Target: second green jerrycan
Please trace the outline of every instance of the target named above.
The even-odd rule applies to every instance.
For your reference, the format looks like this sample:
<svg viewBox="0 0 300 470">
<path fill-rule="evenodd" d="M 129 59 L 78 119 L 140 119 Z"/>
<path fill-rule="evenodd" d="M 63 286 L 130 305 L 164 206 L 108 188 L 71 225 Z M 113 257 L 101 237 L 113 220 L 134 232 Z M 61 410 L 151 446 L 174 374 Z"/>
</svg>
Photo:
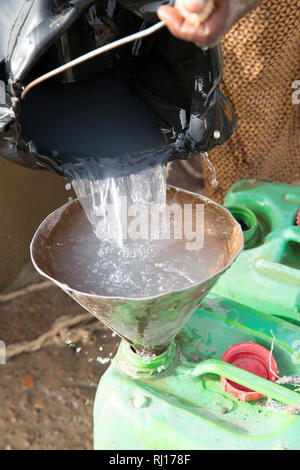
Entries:
<svg viewBox="0 0 300 470">
<path fill-rule="evenodd" d="M 275 315 L 300 325 L 300 228 L 297 224 L 297 215 L 300 209 L 300 186 L 252 179 L 238 181 L 230 190 L 224 201 L 224 206 L 228 208 L 240 223 L 244 232 L 245 248 L 231 268 L 222 276 L 211 292 L 253 308 L 263 313 Z"/>
</svg>

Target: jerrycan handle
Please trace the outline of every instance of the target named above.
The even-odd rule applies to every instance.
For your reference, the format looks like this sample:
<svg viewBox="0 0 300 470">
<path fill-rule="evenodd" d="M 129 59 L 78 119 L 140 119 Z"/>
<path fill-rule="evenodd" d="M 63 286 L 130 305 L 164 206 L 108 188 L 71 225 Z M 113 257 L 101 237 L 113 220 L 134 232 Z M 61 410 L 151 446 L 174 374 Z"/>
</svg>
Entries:
<svg viewBox="0 0 300 470">
<path fill-rule="evenodd" d="M 285 242 L 292 241 L 300 244 L 300 227 L 294 226 L 290 226 L 284 233 L 284 240 Z"/>
<path fill-rule="evenodd" d="M 300 228 L 296 226 L 290 227 L 282 231 L 281 237 L 277 241 L 273 240 L 272 249 L 276 254 L 276 261 L 262 258 L 256 260 L 255 267 L 257 271 L 271 279 L 279 280 L 288 284 L 296 286 L 300 286 L 300 270 L 292 266 L 282 264 L 281 261 L 283 259 L 285 248 L 289 242 L 293 242 L 298 243 L 300 249 Z"/>
<path fill-rule="evenodd" d="M 176 371 L 193 377 L 196 377 L 208 374 L 213 374 L 221 376 L 238 384 L 248 388 L 288 406 L 296 407 L 300 407 L 300 394 L 275 383 L 267 380 L 224 361 L 215 359 L 208 359 L 197 365 L 185 362 L 185 366 L 180 366 Z"/>
</svg>

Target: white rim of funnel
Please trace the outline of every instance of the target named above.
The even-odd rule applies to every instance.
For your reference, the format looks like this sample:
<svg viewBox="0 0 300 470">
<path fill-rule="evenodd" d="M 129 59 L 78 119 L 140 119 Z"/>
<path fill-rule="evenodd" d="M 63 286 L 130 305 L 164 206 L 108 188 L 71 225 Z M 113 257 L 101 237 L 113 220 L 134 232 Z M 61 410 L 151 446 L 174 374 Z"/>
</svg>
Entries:
<svg viewBox="0 0 300 470">
<path fill-rule="evenodd" d="M 41 270 L 35 261 L 33 253 L 33 246 L 39 233 L 48 220 L 58 212 L 63 210 L 76 201 L 80 202 L 79 198 L 74 199 L 60 207 L 48 215 L 38 227 L 34 235 L 30 245 L 30 254 L 33 265 L 38 272 L 40 274 L 51 281 L 63 290 L 83 296 L 105 299 L 116 299 L 130 301 L 141 301 L 158 299 L 158 298 L 178 292 L 185 292 L 221 274 L 225 271 L 230 268 L 230 267 L 240 254 L 244 248 L 244 240 L 242 228 L 227 208 L 203 195 L 179 188 L 171 185 L 167 185 L 167 189 L 171 189 L 195 196 L 216 206 L 221 208 L 227 213 L 234 223 L 238 230 L 242 234 L 241 246 L 240 248 L 230 263 L 220 270 L 215 272 L 213 276 L 209 276 L 203 279 L 202 280 L 182 289 L 166 291 L 158 295 L 141 297 L 106 296 L 97 294 L 93 294 L 77 290 L 71 287 L 67 284 L 59 281 L 55 279 Z"/>
</svg>

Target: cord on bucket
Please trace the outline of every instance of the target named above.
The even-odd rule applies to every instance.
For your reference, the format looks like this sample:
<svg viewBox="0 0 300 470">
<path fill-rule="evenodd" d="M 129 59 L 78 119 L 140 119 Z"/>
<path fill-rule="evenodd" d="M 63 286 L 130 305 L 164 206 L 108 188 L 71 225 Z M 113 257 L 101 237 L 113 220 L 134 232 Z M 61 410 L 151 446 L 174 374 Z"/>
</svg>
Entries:
<svg viewBox="0 0 300 470">
<path fill-rule="evenodd" d="M 69 69 L 95 57 L 111 50 L 129 43 L 134 42 L 155 33 L 166 26 L 164 21 L 160 21 L 151 27 L 144 29 L 126 37 L 122 38 L 100 47 L 81 56 L 45 74 L 29 83 L 23 90 L 21 95 L 21 99 L 25 98 L 27 94 L 32 88 L 48 79 L 53 77 Z M 186 21 L 192 24 L 197 25 L 204 22 L 211 14 L 214 9 L 214 0 L 209 0 L 206 5 L 202 13 L 190 13 L 185 9 L 181 0 L 177 0 L 175 3 L 175 7 L 180 11 L 181 15 L 185 17 Z M 169 5 L 173 5 L 173 1 L 169 1 Z"/>
<path fill-rule="evenodd" d="M 137 40 L 153 34 L 165 26 L 165 22 L 161 21 L 160 22 L 146 29 L 133 34 L 123 38 L 117 40 L 113 42 L 100 47 L 81 56 L 43 75 L 29 83 L 24 89 L 21 95 L 21 99 L 24 99 L 28 93 L 32 88 L 53 77 L 67 70 L 84 62 L 104 53 L 116 48 Z"/>
</svg>

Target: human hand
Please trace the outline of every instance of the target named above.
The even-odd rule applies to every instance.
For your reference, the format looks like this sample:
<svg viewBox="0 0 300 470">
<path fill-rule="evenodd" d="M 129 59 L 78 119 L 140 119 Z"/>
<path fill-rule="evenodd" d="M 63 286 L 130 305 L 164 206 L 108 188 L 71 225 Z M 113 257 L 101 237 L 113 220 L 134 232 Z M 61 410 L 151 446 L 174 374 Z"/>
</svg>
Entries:
<svg viewBox="0 0 300 470">
<path fill-rule="evenodd" d="M 191 24 L 185 18 L 176 8 L 169 6 L 162 6 L 158 9 L 157 13 L 160 19 L 164 21 L 169 30 L 174 36 L 186 41 L 193 42 L 198 46 L 203 48 L 212 47 L 218 43 L 226 33 L 230 30 L 233 25 L 249 12 L 256 8 L 260 4 L 261 0 L 214 0 L 215 8 L 207 19 L 202 24 Z M 208 7 L 209 0 L 181 0 L 182 6 L 189 13 L 203 14 Z"/>
</svg>

